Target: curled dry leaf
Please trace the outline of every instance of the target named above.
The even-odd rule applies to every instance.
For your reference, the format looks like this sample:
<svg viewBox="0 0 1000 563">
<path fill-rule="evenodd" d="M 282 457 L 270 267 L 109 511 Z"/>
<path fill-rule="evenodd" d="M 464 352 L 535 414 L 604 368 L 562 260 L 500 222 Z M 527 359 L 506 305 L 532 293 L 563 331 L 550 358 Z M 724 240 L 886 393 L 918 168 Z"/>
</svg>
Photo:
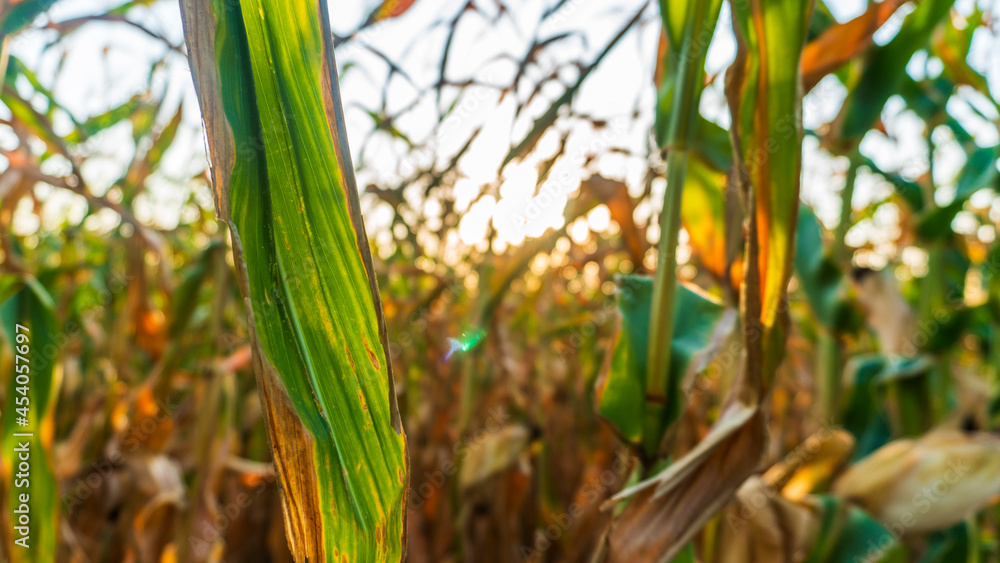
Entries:
<svg viewBox="0 0 1000 563">
<path fill-rule="evenodd" d="M 660 474 L 616 495 L 605 504 L 606 508 L 626 499 L 631 501 L 608 531 L 606 551 L 608 562 L 643 561 L 669 561 L 679 553 L 689 539 L 719 510 L 728 502 L 732 495 L 757 468 L 757 461 L 763 451 L 766 438 L 763 415 L 758 407 L 735 402 L 726 410 L 707 436 L 693 451 Z"/>
</svg>

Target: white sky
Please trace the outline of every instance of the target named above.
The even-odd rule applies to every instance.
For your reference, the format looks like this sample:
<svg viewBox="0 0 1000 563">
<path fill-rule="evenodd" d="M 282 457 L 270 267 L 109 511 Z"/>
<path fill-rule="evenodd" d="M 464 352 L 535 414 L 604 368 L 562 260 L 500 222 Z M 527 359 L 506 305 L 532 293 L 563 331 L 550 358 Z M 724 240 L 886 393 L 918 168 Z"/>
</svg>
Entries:
<svg viewBox="0 0 1000 563">
<path fill-rule="evenodd" d="M 167 90 L 160 121 L 168 120 L 183 100 L 185 121 L 161 174 L 150 180 L 150 194 L 136 203 L 139 219 L 170 228 L 177 222 L 189 194 L 186 180 L 205 167 L 197 104 L 185 59 L 137 30 L 113 23 L 91 23 L 55 48 L 42 53 L 51 32 L 30 30 L 15 36 L 11 52 L 37 71 L 44 84 L 53 86 L 57 98 L 78 120 L 98 114 L 145 90 L 151 63 L 166 56 L 165 68 L 154 77 L 156 91 Z M 393 112 L 419 101 L 396 125 L 417 141 L 427 139 L 436 120 L 434 94 L 418 95 L 437 79 L 438 60 L 445 35 L 444 25 L 426 32 L 433 22 L 452 17 L 465 0 L 419 0 L 404 16 L 374 26 L 337 52 L 342 80 L 349 136 L 361 184 L 391 185 L 399 180 L 400 142 L 382 136 L 369 139 L 371 120 L 361 108 L 378 110 L 387 73 L 386 64 L 358 43 L 374 46 L 406 71 L 416 86 L 397 75 L 391 81 L 387 106 Z M 610 143 L 643 154 L 651 121 L 654 95 L 650 80 L 658 32 L 654 2 L 647 7 L 645 25 L 625 37 L 587 81 L 573 105 L 577 111 L 631 125 L 611 134 Z M 469 206 L 483 184 L 495 180 L 496 171 L 510 143 L 516 142 L 559 91 L 550 92 L 529 109 L 529 116 L 512 124 L 512 97 L 497 107 L 497 93 L 489 88 L 473 89 L 456 112 L 459 118 L 439 130 L 433 142 L 442 159 L 461 145 L 477 125 L 485 128 L 460 168 L 467 175 L 455 187 Z M 499 24 L 466 15 L 446 70 L 450 80 L 474 79 L 502 85 L 511 79 L 512 64 L 496 59 L 501 52 L 520 58 L 532 39 L 542 2 L 508 2 L 515 19 L 502 18 Z M 586 41 L 574 38 L 549 51 L 548 62 L 592 58 L 642 3 L 632 2 L 613 5 L 597 0 L 570 0 L 543 31 L 543 36 L 570 30 L 583 30 Z M 870 133 L 861 149 L 883 167 L 914 178 L 927 170 L 922 123 L 894 98 L 883 113 L 894 139 Z M 507 166 L 498 198 L 486 197 L 469 208 L 461 237 L 476 240 L 492 216 L 502 238 L 513 244 L 524 239 L 521 230 L 503 227 L 511 216 L 522 214 L 535 189 L 532 162 Z M 836 222 L 846 160 L 830 158 L 808 137 L 804 147 L 802 197 L 828 225 Z M 104 158 L 91 158 L 83 172 L 92 189 L 101 194 L 122 173 L 132 156 L 131 132 L 127 125 L 112 129 L 94 143 Z M 839 109 L 845 90 L 829 77 L 804 100 L 804 119 L 807 129 L 829 121 Z M 178 46 L 183 40 L 177 3 L 165 0 L 129 15 Z M 981 29 L 975 36 L 970 64 L 987 75 L 995 99 L 1000 99 L 1000 56 L 1000 40 Z M 594 168 L 607 176 L 623 178 L 637 194 L 645 165 L 641 159 L 611 153 L 599 159 Z M 726 4 L 708 58 L 709 74 L 724 71 L 735 54 Z M 334 31 L 344 33 L 356 27 L 376 3 L 330 0 Z M 53 193 L 46 205 L 44 221 L 51 228 L 84 213 L 77 196 Z M 974 133 L 980 146 L 997 143 L 997 127 L 977 117 L 960 100 L 948 109 Z M 80 0 L 58 2 L 50 14 L 55 21 L 101 12 L 119 1 Z M 960 152 L 946 146 L 937 152 L 936 181 L 947 186 L 964 162 Z M 885 196 L 887 188 L 878 178 L 862 174 L 855 196 L 856 209 Z M 719 79 L 702 99 L 703 114 L 725 125 L 727 119 Z M 545 208 L 542 216 L 525 230 L 530 237 L 560 223 L 564 196 Z M 386 209 L 368 209 L 368 234 L 388 238 Z M 830 1 L 838 20 L 844 21 L 861 13 L 866 0 Z M 572 136 L 566 154 L 585 150 L 593 138 L 583 133 Z M 891 38 L 901 18 L 894 18 L 876 37 L 881 44 Z M 23 217 L 16 229 L 31 232 L 39 227 L 31 217 Z M 924 61 L 913 60 L 907 69 L 917 78 L 923 73 Z M 989 115 L 994 112 L 972 94 L 966 98 Z M 958 11 L 968 14 L 975 0 L 958 0 Z M 636 106 L 641 110 L 638 123 L 627 119 Z M 496 4 L 479 1 L 488 16 Z M 991 0 L 994 13 L 1000 13 L 1000 0 Z M 540 143 L 539 153 L 554 141 L 554 137 Z M 0 134 L 0 145 L 7 147 L 11 140 Z M 199 194 L 200 201 L 210 206 L 207 194 Z M 576 177 L 589 175 L 588 171 L 576 170 Z M 573 186 L 562 195 L 572 197 Z"/>
</svg>

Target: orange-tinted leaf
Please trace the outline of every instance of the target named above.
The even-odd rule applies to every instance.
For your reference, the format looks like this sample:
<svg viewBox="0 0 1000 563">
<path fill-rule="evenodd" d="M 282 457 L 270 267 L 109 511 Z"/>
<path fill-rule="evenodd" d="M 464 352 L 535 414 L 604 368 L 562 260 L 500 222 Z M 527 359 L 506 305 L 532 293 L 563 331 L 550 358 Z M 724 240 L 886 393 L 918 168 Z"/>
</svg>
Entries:
<svg viewBox="0 0 1000 563">
<path fill-rule="evenodd" d="M 719 279 L 723 279 L 727 267 L 726 254 L 725 205 L 723 188 L 726 180 L 725 174 L 718 172 L 706 166 L 696 157 L 689 160 L 684 193 L 682 199 L 681 217 L 682 223 L 688 233 L 690 242 L 695 254 L 706 269 Z"/>
<path fill-rule="evenodd" d="M 784 339 L 781 322 L 785 312 L 784 303 L 794 255 L 794 236 L 798 210 L 801 163 L 801 96 L 799 62 L 813 3 L 782 0 L 756 0 L 748 3 L 734 3 L 734 24 L 739 46 L 737 57 L 727 75 L 726 94 L 731 108 L 739 178 L 743 191 L 750 194 L 756 220 L 760 292 L 763 354 L 762 381 L 767 387 L 780 360 Z"/>
<path fill-rule="evenodd" d="M 847 22 L 831 26 L 816 39 L 806 45 L 802 52 L 801 67 L 804 91 L 809 91 L 825 76 L 864 51 L 872 44 L 872 35 L 907 1 L 903 0 L 886 0 L 869 6 L 863 14 Z"/>
<path fill-rule="evenodd" d="M 412 7 L 416 0 L 384 0 L 379 7 L 374 10 L 369 17 L 368 22 L 369 24 L 394 18 L 403 15 L 406 11 Z"/>
</svg>

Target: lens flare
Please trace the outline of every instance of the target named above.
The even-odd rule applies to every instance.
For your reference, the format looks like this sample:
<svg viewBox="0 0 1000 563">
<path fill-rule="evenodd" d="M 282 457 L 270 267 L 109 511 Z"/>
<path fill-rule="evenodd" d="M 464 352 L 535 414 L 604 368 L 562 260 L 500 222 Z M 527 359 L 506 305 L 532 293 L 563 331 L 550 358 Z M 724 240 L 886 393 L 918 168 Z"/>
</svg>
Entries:
<svg viewBox="0 0 1000 563">
<path fill-rule="evenodd" d="M 480 343 L 485 336 L 485 332 L 481 329 L 475 328 L 464 331 L 456 337 L 451 337 L 447 339 L 449 345 L 449 349 L 444 358 L 445 362 L 449 360 L 455 352 L 465 352 L 470 350 Z"/>
</svg>

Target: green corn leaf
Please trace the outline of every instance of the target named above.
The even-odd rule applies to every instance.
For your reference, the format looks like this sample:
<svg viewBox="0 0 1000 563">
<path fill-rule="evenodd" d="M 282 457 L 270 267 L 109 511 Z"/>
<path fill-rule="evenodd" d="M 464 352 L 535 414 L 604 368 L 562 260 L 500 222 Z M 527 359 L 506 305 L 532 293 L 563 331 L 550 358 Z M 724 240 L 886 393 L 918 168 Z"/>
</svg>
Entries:
<svg viewBox="0 0 1000 563">
<path fill-rule="evenodd" d="M 928 546 L 923 556 L 919 559 L 919 563 L 941 563 L 979 561 L 977 559 L 970 559 L 971 553 L 976 547 L 980 540 L 974 536 L 970 537 L 970 530 L 966 522 L 945 530 L 930 534 L 928 540 Z"/>
<path fill-rule="evenodd" d="M 880 116 L 884 104 L 898 89 L 905 76 L 906 65 L 916 51 L 926 46 L 936 25 L 945 17 L 953 4 L 953 0 L 927 0 L 918 3 L 914 11 L 908 14 L 899 32 L 889 43 L 871 51 L 863 73 L 857 84 L 849 87 L 849 93 L 841 112 L 842 127 L 840 133 L 841 138 L 848 142 L 859 142 Z"/>
<path fill-rule="evenodd" d="M 125 2 L 107 12 L 108 15 L 125 15 L 134 8 L 142 6 L 148 6 L 153 4 L 158 0 L 132 0 Z"/>
<path fill-rule="evenodd" d="M 0 368 L 6 394 L 5 404 L 0 414 L 3 488 L 6 493 L 3 521 L 9 524 L 4 534 L 7 562 L 55 562 L 59 536 L 59 492 L 53 468 L 54 407 L 58 394 L 60 375 L 57 362 L 61 340 L 57 330 L 52 299 L 37 281 L 30 279 L 8 289 L 17 291 L 0 306 L 3 340 L 0 350 Z M 27 517 L 26 530 L 20 529 L 22 515 Z"/>
<path fill-rule="evenodd" d="M 223 248 L 220 243 L 212 242 L 205 249 L 194 263 L 188 267 L 184 274 L 181 283 L 172 294 L 170 324 L 168 329 L 171 341 L 180 339 L 185 331 L 197 305 L 198 294 L 213 271 L 214 262 L 219 259 Z"/>
<path fill-rule="evenodd" d="M 725 315 L 725 307 L 717 301 L 684 286 L 678 287 L 673 314 L 674 329 L 667 397 L 664 405 L 657 405 L 663 414 L 658 433 L 650 435 L 644 434 L 643 421 L 650 399 L 645 393 L 649 339 L 648 331 L 652 299 L 652 279 L 644 276 L 623 276 L 619 282 L 618 307 L 621 314 L 621 327 L 614 350 L 609 371 L 598 385 L 598 412 L 615 426 L 621 436 L 633 444 L 640 445 L 647 454 L 653 454 L 659 446 L 663 432 L 681 413 L 683 393 L 681 384 L 686 373 L 700 363 L 695 361 L 699 353 L 710 350 L 713 337 L 726 319 L 732 324 L 735 315 Z"/>
<path fill-rule="evenodd" d="M 920 118 L 929 123 L 947 120 L 947 116 L 945 112 L 947 101 L 955 92 L 956 84 L 943 75 L 936 78 L 916 81 L 907 75 L 901 78 L 897 91 L 906 103 Z M 964 141 L 963 136 L 971 140 L 965 132 L 955 133 L 960 141 Z"/>
<path fill-rule="evenodd" d="M 825 2 L 821 1 L 815 4 L 811 19 L 807 37 L 807 41 L 812 42 L 833 26 L 837 25 L 837 20 L 830 11 Z"/>
<path fill-rule="evenodd" d="M 968 62 L 973 36 L 976 31 L 988 24 L 987 13 L 977 6 L 968 17 L 962 17 L 948 18 L 943 25 L 936 30 L 931 40 L 931 53 L 939 58 L 944 64 L 943 73 L 957 83 L 969 85 L 987 97 L 991 97 L 986 77 L 971 67 Z"/>
<path fill-rule="evenodd" d="M 873 172 L 881 176 L 892 185 L 895 191 L 902 200 L 909 206 L 911 210 L 920 211 L 924 206 L 924 198 L 923 191 L 920 185 L 914 182 L 907 180 L 897 173 L 889 172 L 883 170 L 869 158 L 862 155 L 858 157 L 860 163 L 868 168 Z"/>
<path fill-rule="evenodd" d="M 955 199 L 965 201 L 980 189 L 989 188 L 1000 191 L 1000 172 L 997 168 L 997 163 L 1000 159 L 1000 144 L 989 147 L 977 148 L 968 155 L 968 159 L 958 180 L 956 188 Z"/>
<path fill-rule="evenodd" d="M 901 358 L 889 360 L 877 377 L 876 382 L 885 387 L 890 406 L 889 411 L 891 425 L 896 436 L 917 436 L 929 430 L 933 423 L 933 418 L 927 414 L 932 412 L 932 398 L 929 391 L 935 365 L 934 360 L 926 355 L 913 358 Z"/>
<path fill-rule="evenodd" d="M 286 532 L 293 555 L 300 561 L 400 561 L 403 554 L 407 474 L 405 443 L 396 408 L 380 302 L 350 163 L 325 4 L 289 3 L 272 0 L 214 0 L 211 5 L 215 22 L 208 21 L 205 2 L 186 1 L 182 4 L 193 69 L 209 137 L 219 214 L 230 223 L 241 287 L 247 301 L 255 367 L 283 496 Z M 207 27 L 216 25 L 214 45 Z"/>
<path fill-rule="evenodd" d="M 140 95 L 131 98 L 127 101 L 100 114 L 88 119 L 81 124 L 81 131 L 88 137 L 99 133 L 125 120 L 129 119 L 141 114 L 144 110 L 148 112 L 150 108 L 155 109 L 151 104 Z"/>
<path fill-rule="evenodd" d="M 695 132 L 693 150 L 703 163 L 718 172 L 727 173 L 732 165 L 733 150 L 729 131 L 706 119 L 699 118 Z"/>
<path fill-rule="evenodd" d="M 850 359 L 845 367 L 846 383 L 844 391 L 845 399 L 841 417 L 843 427 L 855 437 L 856 443 L 853 460 L 860 460 L 887 443 L 893 438 L 888 415 L 884 406 L 884 399 L 877 379 L 887 365 L 884 356 L 874 356 L 860 356 Z"/>
<path fill-rule="evenodd" d="M 46 109 L 44 116 L 46 122 L 51 123 L 54 118 L 55 110 L 60 110 L 65 117 L 73 124 L 73 128 L 69 131 L 60 135 L 63 141 L 71 144 L 80 142 L 82 138 L 78 130 L 78 125 L 73 116 L 67 109 L 56 100 L 51 90 L 43 85 L 36 74 L 21 61 L 13 56 L 8 56 L 5 82 L 12 86 L 19 77 L 23 77 L 30 85 L 36 95 L 40 94 L 45 99 Z M 32 131 L 44 138 L 44 131 Z M 24 110 L 19 110 L 22 115 Z M 40 114 L 37 119 L 42 119 Z"/>
<path fill-rule="evenodd" d="M 0 100 L 11 112 L 13 118 L 26 126 L 30 131 L 38 136 L 45 143 L 49 153 L 62 154 L 70 154 L 65 139 L 55 134 L 48 120 L 18 95 L 10 85 L 5 85 Z"/>
<path fill-rule="evenodd" d="M 157 135 L 152 145 L 146 155 L 146 159 L 152 168 L 158 166 L 164 155 L 173 143 L 180 124 L 182 120 L 183 109 L 183 105 L 179 105 L 177 110 L 171 119 Z"/>
<path fill-rule="evenodd" d="M 862 510 L 837 497 L 822 495 L 813 498 L 819 507 L 822 521 L 819 527 L 822 532 L 807 559 L 807 563 L 852 563 L 856 561 L 863 561 L 875 563 L 903 563 L 907 561 L 905 550 L 894 534 Z"/>
<path fill-rule="evenodd" d="M 673 559 L 672 563 L 696 563 L 698 560 L 695 552 L 693 543 L 689 543 L 683 550 L 682 552 Z"/>
<path fill-rule="evenodd" d="M 800 208 L 796 239 L 796 250 L 794 260 L 795 273 L 814 313 L 822 324 L 827 327 L 845 328 L 851 322 L 852 309 L 844 302 L 847 290 L 845 279 L 839 267 L 824 249 L 822 238 L 822 230 L 813 211 L 803 204 Z"/>
<path fill-rule="evenodd" d="M 30 24 L 34 19 L 54 5 L 57 0 L 25 0 L 20 2 L 5 2 L 7 8 L 4 13 L 0 13 L 0 38 L 16 32 Z"/>
</svg>

